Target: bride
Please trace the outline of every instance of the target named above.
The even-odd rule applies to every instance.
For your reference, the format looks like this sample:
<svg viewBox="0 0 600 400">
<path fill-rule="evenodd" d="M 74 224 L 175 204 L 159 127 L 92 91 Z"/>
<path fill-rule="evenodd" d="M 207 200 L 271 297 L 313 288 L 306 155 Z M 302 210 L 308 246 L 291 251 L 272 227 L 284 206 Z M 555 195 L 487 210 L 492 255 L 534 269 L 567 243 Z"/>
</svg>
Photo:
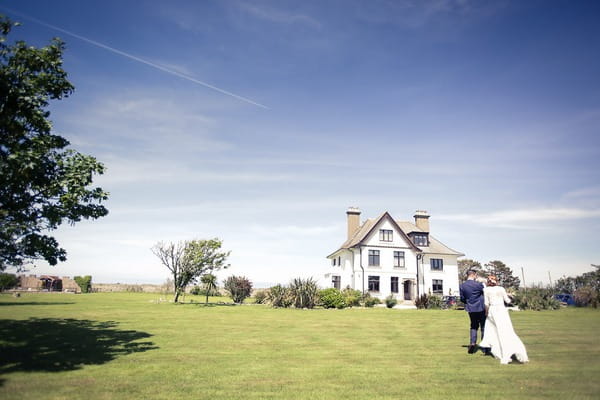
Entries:
<svg viewBox="0 0 600 400">
<path fill-rule="evenodd" d="M 484 290 L 485 302 L 487 316 L 484 336 L 479 346 L 483 348 L 490 348 L 492 353 L 495 357 L 500 359 L 501 364 L 508 364 L 514 355 L 518 361 L 523 363 L 528 362 L 528 356 L 524 345 L 513 329 L 512 323 L 507 309 L 503 303 L 510 303 L 511 301 L 503 287 L 497 285 L 497 280 L 495 276 L 489 276 L 487 282 L 487 286 Z"/>
</svg>

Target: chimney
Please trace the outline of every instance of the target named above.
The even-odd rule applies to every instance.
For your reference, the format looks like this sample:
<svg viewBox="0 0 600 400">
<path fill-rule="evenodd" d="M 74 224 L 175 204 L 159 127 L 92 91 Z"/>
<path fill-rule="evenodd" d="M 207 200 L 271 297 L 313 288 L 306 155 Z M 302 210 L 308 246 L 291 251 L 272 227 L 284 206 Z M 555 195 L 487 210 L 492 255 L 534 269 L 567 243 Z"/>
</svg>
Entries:
<svg viewBox="0 0 600 400">
<path fill-rule="evenodd" d="M 353 207 L 349 207 L 346 213 L 347 216 L 348 239 L 350 239 L 358 229 L 360 225 L 360 216 L 361 212 L 359 208 Z"/>
<path fill-rule="evenodd" d="M 420 229 L 425 232 L 429 233 L 430 230 L 429 225 L 429 221 L 430 215 L 428 215 L 427 211 L 421 210 L 417 210 L 414 215 L 415 221 L 415 225 Z"/>
</svg>

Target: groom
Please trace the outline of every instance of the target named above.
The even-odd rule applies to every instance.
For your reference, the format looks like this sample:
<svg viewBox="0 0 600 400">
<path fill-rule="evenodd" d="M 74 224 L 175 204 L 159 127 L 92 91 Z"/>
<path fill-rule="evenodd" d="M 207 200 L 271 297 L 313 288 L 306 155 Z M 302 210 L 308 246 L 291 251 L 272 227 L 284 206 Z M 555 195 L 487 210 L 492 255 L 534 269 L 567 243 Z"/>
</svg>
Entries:
<svg viewBox="0 0 600 400">
<path fill-rule="evenodd" d="M 460 296 L 461 300 L 465 305 L 465 310 L 469 313 L 470 321 L 470 342 L 467 353 L 472 354 L 477 351 L 477 332 L 479 328 L 481 331 L 481 336 L 483 339 L 486 318 L 485 311 L 485 302 L 483 292 L 484 288 L 483 284 L 476 281 L 477 273 L 474 269 L 467 270 L 467 279 L 464 283 L 460 285 Z"/>
</svg>

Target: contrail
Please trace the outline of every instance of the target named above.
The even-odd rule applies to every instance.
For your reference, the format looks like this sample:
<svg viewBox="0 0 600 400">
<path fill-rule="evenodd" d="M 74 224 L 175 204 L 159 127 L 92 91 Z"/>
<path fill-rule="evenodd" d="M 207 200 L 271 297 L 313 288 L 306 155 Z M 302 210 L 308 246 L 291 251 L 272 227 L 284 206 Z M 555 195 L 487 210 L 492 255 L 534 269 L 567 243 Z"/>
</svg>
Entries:
<svg viewBox="0 0 600 400">
<path fill-rule="evenodd" d="M 244 97 L 235 94 L 194 78 L 171 69 L 135 56 L 120 50 L 69 31 L 47 23 L 35 18 L 19 12 L 3 7 L 6 10 L 16 15 L 29 20 L 38 24 L 52 29 L 58 31 L 86 42 L 103 49 L 141 63 L 170 74 L 200 85 L 211 89 L 226 95 L 248 103 L 265 109 L 269 109 L 269 107 Z"/>
</svg>

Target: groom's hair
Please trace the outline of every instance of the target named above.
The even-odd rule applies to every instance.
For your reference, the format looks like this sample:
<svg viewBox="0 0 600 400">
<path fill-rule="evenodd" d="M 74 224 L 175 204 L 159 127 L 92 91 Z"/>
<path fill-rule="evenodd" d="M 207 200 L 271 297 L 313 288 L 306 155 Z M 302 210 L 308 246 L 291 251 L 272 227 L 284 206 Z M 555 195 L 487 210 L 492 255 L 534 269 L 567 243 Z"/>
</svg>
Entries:
<svg viewBox="0 0 600 400">
<path fill-rule="evenodd" d="M 469 269 L 467 272 L 467 277 L 472 276 L 473 276 L 477 275 L 477 271 L 473 269 Z"/>
</svg>

